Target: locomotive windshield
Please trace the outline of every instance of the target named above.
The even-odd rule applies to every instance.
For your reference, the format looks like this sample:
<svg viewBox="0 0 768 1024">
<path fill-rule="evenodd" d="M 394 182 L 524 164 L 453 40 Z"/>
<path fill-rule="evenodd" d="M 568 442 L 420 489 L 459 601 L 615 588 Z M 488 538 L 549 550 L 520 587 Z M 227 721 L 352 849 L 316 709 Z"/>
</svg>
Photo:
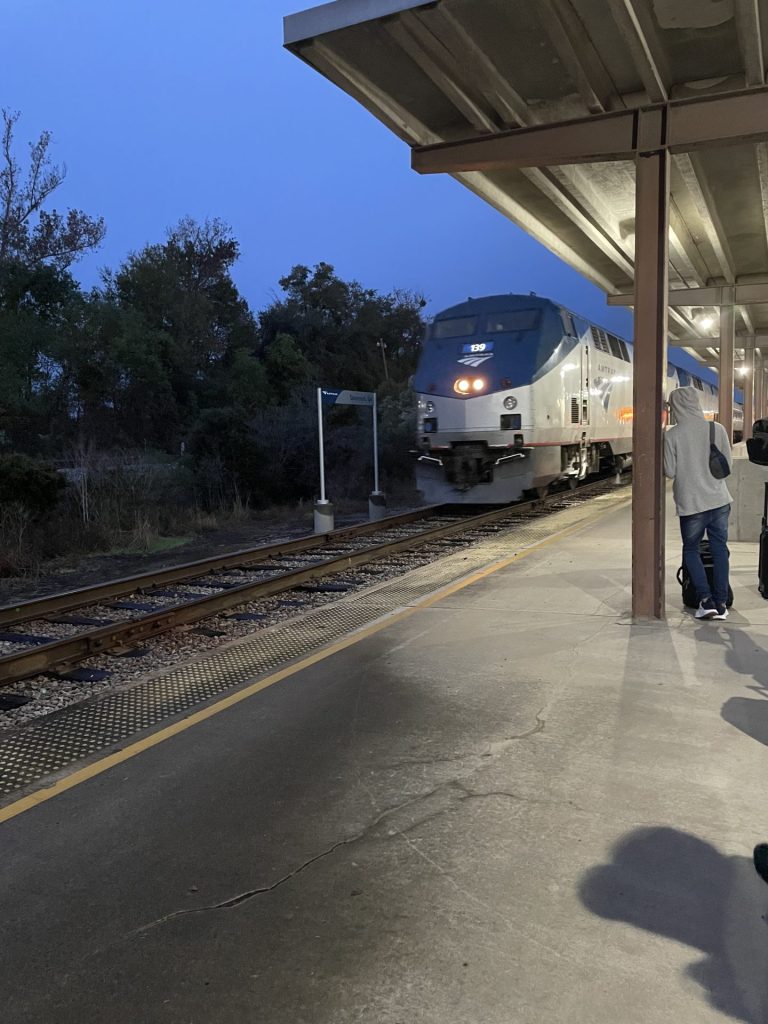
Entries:
<svg viewBox="0 0 768 1024">
<path fill-rule="evenodd" d="M 559 309 L 550 302 L 537 297 L 504 295 L 469 300 L 438 315 L 429 327 L 414 379 L 414 386 L 417 391 L 430 394 L 454 396 L 457 376 L 468 372 L 468 368 L 479 373 L 486 383 L 487 391 L 520 386 L 531 381 L 562 341 L 564 331 Z"/>
<path fill-rule="evenodd" d="M 431 337 L 437 340 L 464 337 L 474 335 L 477 331 L 478 318 L 474 316 L 468 317 L 460 317 L 441 320 L 436 321 L 432 326 Z"/>
<path fill-rule="evenodd" d="M 540 322 L 541 311 L 537 309 L 518 310 L 497 312 L 484 317 L 472 316 L 455 317 L 436 320 L 432 325 L 430 336 L 432 340 L 442 340 L 474 336 L 478 334 L 495 333 L 511 333 L 536 329 Z"/>
<path fill-rule="evenodd" d="M 529 309 L 527 310 L 519 310 L 496 313 L 486 318 L 485 332 L 490 333 L 515 332 L 534 329 L 539 326 L 540 316 L 540 310 Z"/>
</svg>

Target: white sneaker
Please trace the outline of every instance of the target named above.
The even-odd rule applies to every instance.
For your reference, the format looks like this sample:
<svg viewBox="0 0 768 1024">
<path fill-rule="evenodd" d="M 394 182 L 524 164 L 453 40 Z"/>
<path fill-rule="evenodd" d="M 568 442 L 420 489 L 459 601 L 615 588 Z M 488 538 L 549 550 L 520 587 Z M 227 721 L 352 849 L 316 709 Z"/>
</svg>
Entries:
<svg viewBox="0 0 768 1024">
<path fill-rule="evenodd" d="M 722 607 L 722 611 L 720 611 L 721 605 L 717 605 L 718 613 L 712 618 L 719 620 L 723 620 L 727 619 L 729 613 L 727 606 L 723 605 Z"/>
<path fill-rule="evenodd" d="M 701 601 L 695 612 L 695 618 L 700 619 L 713 619 L 718 617 L 718 608 L 711 597 Z"/>
</svg>

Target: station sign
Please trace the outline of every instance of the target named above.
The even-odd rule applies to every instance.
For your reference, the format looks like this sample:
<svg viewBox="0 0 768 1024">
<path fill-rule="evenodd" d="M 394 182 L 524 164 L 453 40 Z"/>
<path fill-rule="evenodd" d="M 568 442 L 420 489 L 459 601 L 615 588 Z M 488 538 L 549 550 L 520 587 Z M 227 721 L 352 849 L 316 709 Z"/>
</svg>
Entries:
<svg viewBox="0 0 768 1024">
<path fill-rule="evenodd" d="M 354 391 L 346 389 L 339 389 L 321 388 L 321 392 L 322 404 L 327 406 L 340 405 L 362 406 L 372 408 L 375 403 L 375 395 L 371 392 Z"/>
<path fill-rule="evenodd" d="M 325 491 L 324 446 L 323 425 L 323 407 L 340 405 L 361 406 L 370 408 L 372 412 L 374 474 L 374 494 L 379 496 L 379 467 L 378 444 L 377 411 L 377 397 L 375 392 L 356 391 L 345 389 L 336 389 L 317 387 L 317 393 L 319 456 L 321 504 L 328 504 Z"/>
</svg>

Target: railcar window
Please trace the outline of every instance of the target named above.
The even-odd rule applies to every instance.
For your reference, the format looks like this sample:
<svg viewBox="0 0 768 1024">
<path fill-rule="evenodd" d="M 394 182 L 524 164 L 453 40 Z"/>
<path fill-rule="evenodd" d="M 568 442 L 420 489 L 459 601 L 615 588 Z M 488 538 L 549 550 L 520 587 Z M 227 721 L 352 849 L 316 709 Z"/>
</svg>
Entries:
<svg viewBox="0 0 768 1024">
<path fill-rule="evenodd" d="M 518 310 L 491 314 L 486 318 L 485 331 L 489 333 L 502 333 L 522 331 L 535 329 L 539 325 L 540 315 L 540 310 Z"/>
<path fill-rule="evenodd" d="M 470 317 L 460 317 L 435 321 L 432 326 L 431 337 L 436 340 L 471 336 L 476 334 L 478 318 L 475 316 Z"/>
<path fill-rule="evenodd" d="M 703 382 L 697 377 L 692 377 L 693 386 L 702 392 L 704 389 Z"/>
<path fill-rule="evenodd" d="M 604 333 L 601 329 L 594 326 L 595 325 L 590 325 L 591 332 L 594 344 L 597 349 L 602 352 L 609 353 L 609 347 Z"/>
<path fill-rule="evenodd" d="M 622 355 L 624 361 L 630 362 L 630 358 L 628 350 L 626 343 L 623 339 L 619 338 L 618 340 Z"/>
</svg>

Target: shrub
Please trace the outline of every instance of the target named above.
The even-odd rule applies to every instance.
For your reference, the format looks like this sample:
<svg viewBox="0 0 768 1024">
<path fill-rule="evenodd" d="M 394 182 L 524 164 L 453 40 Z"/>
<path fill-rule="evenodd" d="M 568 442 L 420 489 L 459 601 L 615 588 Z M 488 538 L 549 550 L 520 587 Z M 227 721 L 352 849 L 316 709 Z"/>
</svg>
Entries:
<svg viewBox="0 0 768 1024">
<path fill-rule="evenodd" d="M 24 455 L 13 453 L 0 456 L 0 507 L 20 506 L 31 518 L 40 518 L 53 510 L 66 484 L 62 475 L 49 465 Z"/>
<path fill-rule="evenodd" d="M 190 435 L 188 450 L 196 481 L 204 494 L 208 507 L 228 506 L 235 500 L 256 504 L 262 502 L 271 476 L 277 467 L 269 464 L 244 412 L 239 408 L 207 409 L 201 414 Z"/>
</svg>

